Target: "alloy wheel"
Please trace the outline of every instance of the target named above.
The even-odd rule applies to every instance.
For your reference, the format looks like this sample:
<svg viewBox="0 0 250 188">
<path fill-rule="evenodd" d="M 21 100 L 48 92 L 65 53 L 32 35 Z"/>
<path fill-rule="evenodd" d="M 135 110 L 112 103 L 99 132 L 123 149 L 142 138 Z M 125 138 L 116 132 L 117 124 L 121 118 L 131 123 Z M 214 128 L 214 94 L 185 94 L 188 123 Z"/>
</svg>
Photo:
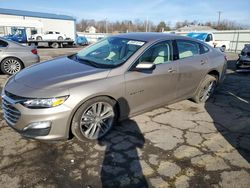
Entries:
<svg viewBox="0 0 250 188">
<path fill-rule="evenodd" d="M 18 60 L 14 59 L 9 59 L 5 61 L 4 60 L 3 67 L 6 73 L 11 74 L 11 75 L 16 73 L 20 71 L 22 69 L 22 65 L 21 64 Z"/>
<path fill-rule="evenodd" d="M 81 132 L 86 138 L 91 139 L 96 139 L 100 138 L 106 134 L 111 128 L 113 124 L 115 116 L 114 110 L 112 106 L 109 104 L 105 102 L 97 102 L 93 104 L 88 108 L 86 109 L 82 115 L 80 124 L 80 128 Z"/>
<path fill-rule="evenodd" d="M 200 101 L 204 101 L 208 100 L 208 99 L 213 93 L 215 89 L 216 83 L 216 81 L 212 81 L 208 83 L 203 89 L 201 93 L 200 100 Z"/>
</svg>

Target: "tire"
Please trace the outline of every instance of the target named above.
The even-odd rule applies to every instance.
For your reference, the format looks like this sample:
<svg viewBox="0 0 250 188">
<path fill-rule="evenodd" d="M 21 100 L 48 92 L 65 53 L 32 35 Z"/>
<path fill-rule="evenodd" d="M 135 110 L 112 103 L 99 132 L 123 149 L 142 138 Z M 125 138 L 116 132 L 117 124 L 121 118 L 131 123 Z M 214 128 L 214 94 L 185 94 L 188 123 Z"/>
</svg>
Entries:
<svg viewBox="0 0 250 188">
<path fill-rule="evenodd" d="M 36 40 L 40 41 L 43 40 L 41 36 L 37 36 L 36 39 Z"/>
<path fill-rule="evenodd" d="M 1 63 L 1 70 L 4 74 L 13 75 L 21 71 L 24 67 L 22 62 L 18 58 L 12 57 L 11 57 L 4 59 Z"/>
<path fill-rule="evenodd" d="M 59 43 L 55 42 L 53 42 L 50 46 L 50 47 L 55 48 L 59 48 L 60 47 Z"/>
<path fill-rule="evenodd" d="M 117 112 L 116 101 L 106 97 L 98 97 L 91 99 L 82 104 L 76 112 L 73 118 L 71 126 L 71 130 L 73 134 L 77 139 L 81 141 L 92 140 L 96 140 L 101 138 L 106 135 L 117 122 Z M 108 116 L 105 118 L 103 117 Z"/>
<path fill-rule="evenodd" d="M 214 76 L 210 75 L 206 75 L 205 79 L 204 80 L 200 86 L 199 87 L 195 95 L 192 99 L 194 102 L 199 103 L 205 103 L 213 94 L 217 84 L 217 78 Z"/>
<path fill-rule="evenodd" d="M 61 37 L 60 35 L 58 38 L 59 41 L 62 41 L 63 39 L 62 35 Z"/>
</svg>

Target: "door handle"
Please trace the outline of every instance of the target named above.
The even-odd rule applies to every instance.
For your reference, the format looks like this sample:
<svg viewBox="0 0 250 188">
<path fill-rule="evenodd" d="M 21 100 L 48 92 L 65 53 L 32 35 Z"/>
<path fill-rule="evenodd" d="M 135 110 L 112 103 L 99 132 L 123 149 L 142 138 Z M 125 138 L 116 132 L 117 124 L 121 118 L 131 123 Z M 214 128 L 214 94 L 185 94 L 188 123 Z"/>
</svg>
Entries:
<svg viewBox="0 0 250 188">
<path fill-rule="evenodd" d="M 172 69 L 174 68 L 169 68 L 168 71 L 170 73 L 172 73 L 176 71 L 177 70 Z"/>
<path fill-rule="evenodd" d="M 207 60 L 201 60 L 201 65 L 203 65 L 207 63 Z"/>
</svg>

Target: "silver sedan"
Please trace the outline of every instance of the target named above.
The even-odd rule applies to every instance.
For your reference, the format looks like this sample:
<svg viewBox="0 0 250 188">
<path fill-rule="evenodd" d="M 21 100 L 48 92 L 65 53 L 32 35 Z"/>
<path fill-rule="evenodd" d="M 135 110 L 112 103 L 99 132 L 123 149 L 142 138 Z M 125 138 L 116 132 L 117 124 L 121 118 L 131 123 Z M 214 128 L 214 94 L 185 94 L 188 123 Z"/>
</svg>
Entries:
<svg viewBox="0 0 250 188">
<path fill-rule="evenodd" d="M 206 102 L 213 93 L 216 86 L 223 81 L 227 63 L 225 55 L 221 52 L 200 41 L 180 36 L 155 33 L 130 33 L 107 37 L 95 44 L 90 46 L 75 54 L 65 57 L 57 58 L 51 61 L 38 64 L 24 70 L 9 79 L 3 90 L 2 96 L 4 117 L 10 126 L 24 136 L 42 140 L 56 140 L 68 138 L 71 132 L 80 140 L 100 138 L 108 133 L 116 122 L 157 107 L 190 98 L 198 103 Z"/>
<path fill-rule="evenodd" d="M 24 68 L 29 66 L 35 63 L 39 62 L 39 56 L 38 56 L 36 48 L 32 47 L 28 47 L 7 39 L 1 38 L 0 36 L 0 65 L 1 71 L 5 74 L 13 75 L 20 71 Z"/>
</svg>

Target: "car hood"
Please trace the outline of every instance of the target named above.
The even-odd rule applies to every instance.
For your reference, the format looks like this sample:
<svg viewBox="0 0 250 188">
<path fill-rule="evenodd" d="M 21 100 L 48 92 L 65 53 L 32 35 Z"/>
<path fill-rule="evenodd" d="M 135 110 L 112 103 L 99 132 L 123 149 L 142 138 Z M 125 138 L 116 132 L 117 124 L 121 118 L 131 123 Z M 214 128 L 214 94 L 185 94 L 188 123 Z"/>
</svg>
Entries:
<svg viewBox="0 0 250 188">
<path fill-rule="evenodd" d="M 71 59 L 67 57 L 60 57 L 60 58 L 37 64 L 27 68 L 16 74 L 14 78 L 15 82 L 22 84 L 28 87 L 39 89 L 69 89 L 75 85 L 83 84 L 81 83 L 106 78 L 111 70 L 105 69 L 96 68 L 86 64 L 80 63 Z"/>
</svg>

